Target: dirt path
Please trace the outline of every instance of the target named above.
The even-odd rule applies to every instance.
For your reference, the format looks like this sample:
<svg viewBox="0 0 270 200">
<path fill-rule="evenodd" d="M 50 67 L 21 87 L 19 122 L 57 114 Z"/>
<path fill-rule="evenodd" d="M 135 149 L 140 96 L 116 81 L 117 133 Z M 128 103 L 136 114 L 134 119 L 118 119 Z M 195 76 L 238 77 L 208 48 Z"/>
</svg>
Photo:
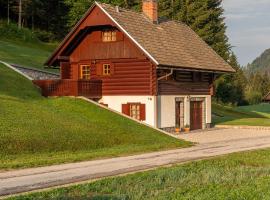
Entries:
<svg viewBox="0 0 270 200">
<path fill-rule="evenodd" d="M 217 130 L 186 135 L 181 136 L 181 137 L 191 141 L 202 142 L 191 148 L 180 149 L 160 152 L 150 153 L 140 155 L 85 162 L 67 164 L 45 167 L 12 171 L 0 173 L 0 196 L 35 190 L 45 188 L 72 183 L 88 180 L 134 172 L 171 164 L 195 160 L 204 159 L 215 156 L 237 152 L 265 148 L 270 147 L 270 131 L 265 131 L 253 130 L 245 135 L 245 131 L 239 132 L 239 130 L 228 129 L 224 130 Z M 208 137 L 208 142 L 206 141 Z"/>
</svg>

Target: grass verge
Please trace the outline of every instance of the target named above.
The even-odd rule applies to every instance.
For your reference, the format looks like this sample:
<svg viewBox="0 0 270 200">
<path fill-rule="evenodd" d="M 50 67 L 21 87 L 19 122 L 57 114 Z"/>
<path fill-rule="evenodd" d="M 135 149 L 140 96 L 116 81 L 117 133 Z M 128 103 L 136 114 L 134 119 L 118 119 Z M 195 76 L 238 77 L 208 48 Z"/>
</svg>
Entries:
<svg viewBox="0 0 270 200">
<path fill-rule="evenodd" d="M 138 173 L 121 177 L 109 178 L 91 183 L 72 186 L 65 188 L 60 188 L 49 191 L 34 193 L 23 196 L 10 198 L 10 200 L 53 199 L 67 199 L 71 200 L 80 199 L 110 199 L 121 200 L 132 199 L 137 200 L 141 199 L 156 200 L 160 199 L 203 200 L 213 199 L 218 200 L 244 200 L 260 200 L 269 199 L 270 195 L 270 175 L 270 149 L 249 152 L 237 153 L 209 160 L 199 161 L 168 168 L 161 168 L 156 170 Z"/>
</svg>

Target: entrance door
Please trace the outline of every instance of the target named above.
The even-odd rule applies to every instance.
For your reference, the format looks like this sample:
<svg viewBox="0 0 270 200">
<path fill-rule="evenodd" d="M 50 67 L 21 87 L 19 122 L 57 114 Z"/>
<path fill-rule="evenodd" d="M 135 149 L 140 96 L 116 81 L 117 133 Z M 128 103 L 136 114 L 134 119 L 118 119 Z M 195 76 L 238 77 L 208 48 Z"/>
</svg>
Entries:
<svg viewBox="0 0 270 200">
<path fill-rule="evenodd" d="M 180 109 L 181 103 L 180 101 L 176 101 L 175 104 L 175 126 L 176 128 L 180 128 L 181 124 L 180 119 L 181 121 L 180 112 L 181 107 Z"/>
<path fill-rule="evenodd" d="M 190 104 L 190 129 L 193 130 L 202 129 L 202 115 L 203 111 L 202 108 L 203 102 L 201 101 L 191 101 Z"/>
</svg>

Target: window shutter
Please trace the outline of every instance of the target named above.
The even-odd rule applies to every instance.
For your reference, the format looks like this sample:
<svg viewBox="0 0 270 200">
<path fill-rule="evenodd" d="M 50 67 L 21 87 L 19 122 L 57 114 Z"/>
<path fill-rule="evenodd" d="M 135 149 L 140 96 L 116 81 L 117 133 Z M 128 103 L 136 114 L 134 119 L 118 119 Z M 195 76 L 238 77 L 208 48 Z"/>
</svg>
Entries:
<svg viewBox="0 0 270 200">
<path fill-rule="evenodd" d="M 146 119 L 146 108 L 145 104 L 140 104 L 140 119 L 141 121 L 145 121 Z"/>
<path fill-rule="evenodd" d="M 112 64 L 114 63 L 110 64 L 110 72 L 112 76 L 114 73 L 114 64 Z"/>
<path fill-rule="evenodd" d="M 103 68 L 102 64 L 96 64 L 96 75 L 101 76 L 103 73 Z"/>
<path fill-rule="evenodd" d="M 122 104 L 122 113 L 126 115 L 130 116 L 130 104 Z"/>
</svg>

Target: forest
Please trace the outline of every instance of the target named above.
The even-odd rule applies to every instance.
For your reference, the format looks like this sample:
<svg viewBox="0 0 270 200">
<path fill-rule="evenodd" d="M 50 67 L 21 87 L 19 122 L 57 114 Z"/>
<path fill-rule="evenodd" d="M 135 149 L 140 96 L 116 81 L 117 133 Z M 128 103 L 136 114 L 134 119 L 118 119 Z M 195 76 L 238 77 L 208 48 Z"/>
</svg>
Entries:
<svg viewBox="0 0 270 200">
<path fill-rule="evenodd" d="M 215 84 L 216 91 L 215 100 L 220 103 L 235 105 L 243 105 L 260 103 L 264 95 L 268 93 L 270 89 L 270 79 L 268 73 L 259 71 L 253 72 L 245 70 L 246 68 L 240 66 L 237 60 L 237 56 L 233 52 L 232 44 L 229 43 L 229 39 L 226 34 L 226 26 L 224 16 L 224 10 L 222 7 L 222 0 L 158 0 L 159 8 L 159 17 L 181 21 L 187 24 L 226 61 L 235 68 L 237 73 L 220 75 Z M 1 24 L 7 27 L 16 24 L 18 29 L 25 28 L 29 29 L 41 42 L 60 42 L 91 5 L 94 0 L 4 0 L 0 0 L 0 14 Z M 107 3 L 139 11 L 141 10 L 141 0 L 101 0 L 101 2 Z"/>
</svg>

